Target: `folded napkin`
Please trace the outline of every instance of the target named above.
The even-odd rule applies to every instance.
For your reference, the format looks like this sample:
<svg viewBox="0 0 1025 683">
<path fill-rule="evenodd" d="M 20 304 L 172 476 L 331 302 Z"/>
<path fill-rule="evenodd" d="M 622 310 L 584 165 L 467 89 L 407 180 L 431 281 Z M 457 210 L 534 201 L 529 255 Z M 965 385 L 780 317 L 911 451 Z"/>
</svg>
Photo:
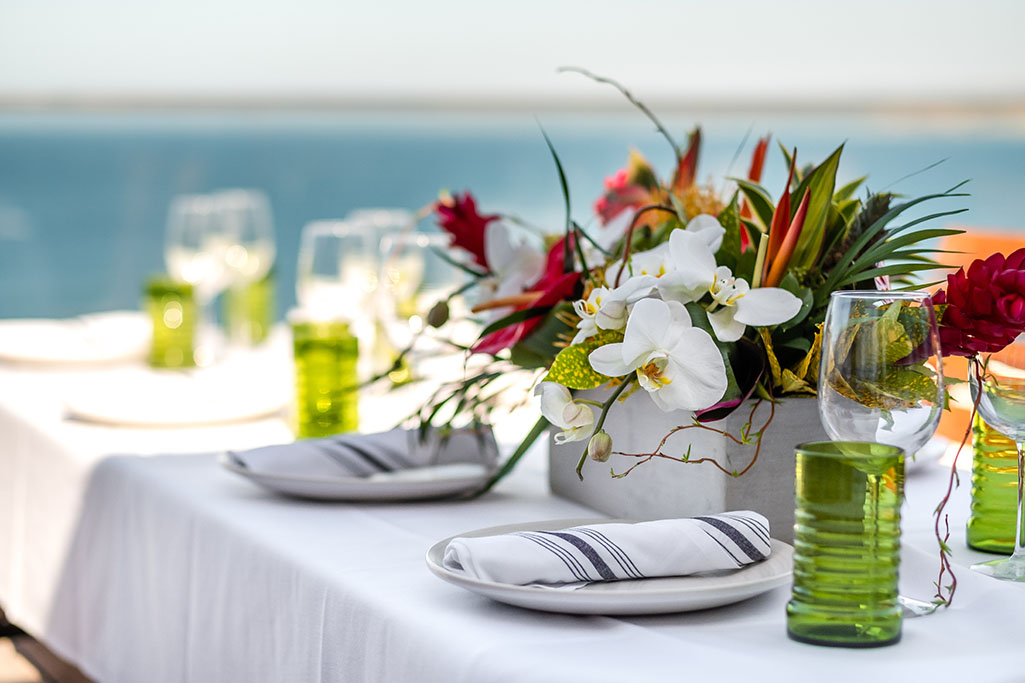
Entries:
<svg viewBox="0 0 1025 683">
<path fill-rule="evenodd" d="M 771 552 L 768 520 L 757 512 L 739 511 L 691 518 L 660 520 L 630 524 L 624 523 L 593 524 L 556 531 L 524 531 L 495 536 L 452 539 L 445 550 L 443 564 L 448 569 L 462 572 L 471 577 L 498 583 L 558 588 L 580 588 L 591 582 L 685 575 L 714 570 L 736 569 L 765 559 Z"/>
<path fill-rule="evenodd" d="M 325 438 L 302 440 L 290 444 L 270 446 L 227 454 L 236 465 L 260 474 L 315 478 L 390 478 L 411 480 L 426 479 L 425 470 L 438 470 L 452 476 L 479 473 L 494 466 L 497 459 L 497 446 L 491 429 L 469 429 L 455 430 L 443 437 L 435 430 L 427 432 L 426 438 L 421 441 L 419 430 L 396 429 L 374 434 L 342 434 Z"/>
</svg>

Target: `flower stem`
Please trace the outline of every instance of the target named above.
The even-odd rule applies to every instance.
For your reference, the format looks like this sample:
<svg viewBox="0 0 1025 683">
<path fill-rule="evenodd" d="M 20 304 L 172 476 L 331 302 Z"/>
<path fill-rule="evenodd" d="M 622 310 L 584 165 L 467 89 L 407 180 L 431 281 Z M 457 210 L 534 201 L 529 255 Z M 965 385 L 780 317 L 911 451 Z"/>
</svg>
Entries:
<svg viewBox="0 0 1025 683">
<path fill-rule="evenodd" d="M 630 381 L 624 380 L 614 391 L 602 406 L 602 410 L 592 432 L 592 436 L 602 430 L 608 412 L 612 405 L 623 392 L 630 383 Z M 586 461 L 588 454 L 586 446 L 579 460 L 575 470 L 579 479 L 583 481 L 582 469 Z"/>
</svg>

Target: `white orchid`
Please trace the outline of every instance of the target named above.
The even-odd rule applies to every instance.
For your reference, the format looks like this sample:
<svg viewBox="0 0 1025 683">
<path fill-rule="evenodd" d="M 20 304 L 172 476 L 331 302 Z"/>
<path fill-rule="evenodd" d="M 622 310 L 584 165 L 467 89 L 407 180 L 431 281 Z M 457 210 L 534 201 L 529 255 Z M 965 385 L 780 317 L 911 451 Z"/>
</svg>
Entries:
<svg viewBox="0 0 1025 683">
<path fill-rule="evenodd" d="M 539 279 L 543 273 L 545 262 L 544 251 L 530 233 L 510 227 L 498 220 L 488 224 L 485 229 L 484 250 L 492 275 L 480 282 L 487 299 L 500 298 L 519 294 Z"/>
<path fill-rule="evenodd" d="M 709 214 L 699 214 L 690 220 L 685 227 L 685 232 L 692 233 L 702 238 L 710 250 L 713 254 L 720 249 L 725 232 L 725 228 L 720 223 L 716 217 Z"/>
<path fill-rule="evenodd" d="M 603 287 L 595 287 L 586 299 L 576 300 L 573 305 L 575 311 L 581 319 L 577 325 L 578 331 L 571 344 L 578 344 L 597 334 L 599 330 L 622 329 L 627 323 L 627 305 L 626 301 L 613 294 L 613 290 Z"/>
<path fill-rule="evenodd" d="M 734 342 L 742 337 L 748 325 L 763 326 L 780 324 L 794 317 L 800 310 L 802 303 L 795 295 L 781 288 L 767 287 L 751 289 L 749 283 L 742 278 L 735 278 L 729 268 L 724 266 L 716 267 L 714 255 L 701 238 L 695 234 L 677 230 L 672 233 L 668 243 L 673 272 L 658 281 L 658 288 L 664 299 L 687 303 L 700 300 L 706 293 L 711 294 L 713 302 L 708 310 L 708 318 L 717 339 L 722 342 Z"/>
<path fill-rule="evenodd" d="M 563 430 L 554 437 L 557 444 L 588 439 L 591 435 L 595 420 L 594 410 L 589 406 L 574 400 L 566 387 L 554 382 L 540 382 L 533 393 L 540 396 L 540 406 L 542 415 L 553 425 Z"/>
<path fill-rule="evenodd" d="M 654 402 L 664 411 L 680 409 L 694 411 L 709 407 L 721 399 L 727 387 L 726 369 L 723 359 L 711 336 L 703 330 L 693 327 L 688 313 L 682 304 L 649 298 L 637 302 L 630 313 L 623 342 L 603 345 L 589 355 L 590 366 L 596 371 L 611 377 L 621 377 L 635 372 L 640 386 L 648 392 Z"/>
<path fill-rule="evenodd" d="M 650 293 L 654 287 L 636 278 L 631 278 L 622 286 L 612 289 L 605 287 L 597 287 L 592 290 L 588 297 L 574 302 L 574 310 L 581 319 L 577 325 L 578 331 L 571 344 L 580 343 L 593 336 L 600 330 L 618 330 L 624 328 L 628 318 L 629 306 Z"/>
</svg>

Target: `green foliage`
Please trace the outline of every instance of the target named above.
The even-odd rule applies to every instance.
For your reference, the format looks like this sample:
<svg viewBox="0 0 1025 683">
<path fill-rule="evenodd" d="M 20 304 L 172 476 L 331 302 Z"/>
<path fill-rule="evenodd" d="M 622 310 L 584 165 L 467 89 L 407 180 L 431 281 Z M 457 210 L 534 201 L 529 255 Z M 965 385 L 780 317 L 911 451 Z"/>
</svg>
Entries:
<svg viewBox="0 0 1025 683">
<path fill-rule="evenodd" d="M 576 389 L 580 390 L 596 388 L 608 382 L 611 378 L 597 372 L 591 368 L 588 358 L 589 354 L 597 348 L 610 343 L 621 342 L 623 338 L 623 332 L 616 330 L 599 330 L 598 334 L 580 343 L 569 346 L 561 350 L 555 358 L 544 380 L 558 383 L 570 389 Z"/>
<path fill-rule="evenodd" d="M 730 267 L 731 272 L 736 270 L 738 256 L 741 252 L 741 232 L 742 228 L 739 213 L 738 194 L 734 194 L 729 204 L 718 214 L 718 220 L 725 230 L 721 246 L 715 255 L 717 265 Z"/>
<path fill-rule="evenodd" d="M 572 337 L 574 329 L 564 321 L 573 310 L 570 302 L 565 301 L 558 304 L 547 312 L 544 318 L 531 334 L 523 339 L 511 349 L 511 361 L 522 368 L 543 368 L 548 366 L 563 347 L 566 340 Z"/>
<path fill-rule="evenodd" d="M 761 231 L 767 231 L 771 224 L 775 206 L 767 190 L 760 185 L 751 181 L 738 178 L 730 178 L 736 183 L 746 199 L 761 228 Z"/>
<path fill-rule="evenodd" d="M 824 242 L 826 222 L 833 200 L 836 175 L 844 145 L 840 145 L 828 158 L 802 179 L 791 196 L 792 213 L 796 211 L 806 191 L 810 193 L 807 215 L 791 261 L 791 266 L 806 270 L 811 269 L 819 257 Z"/>
</svg>

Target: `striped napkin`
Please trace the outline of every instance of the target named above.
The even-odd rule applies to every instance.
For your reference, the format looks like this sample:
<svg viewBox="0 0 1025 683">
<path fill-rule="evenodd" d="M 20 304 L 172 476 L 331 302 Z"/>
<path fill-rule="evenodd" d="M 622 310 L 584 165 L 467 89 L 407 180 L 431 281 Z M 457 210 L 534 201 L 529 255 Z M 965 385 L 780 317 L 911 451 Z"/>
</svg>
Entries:
<svg viewBox="0 0 1025 683">
<path fill-rule="evenodd" d="M 523 531 L 495 536 L 453 539 L 445 549 L 443 566 L 478 579 L 499 583 L 556 588 L 580 588 L 592 582 L 688 575 L 706 571 L 736 569 L 766 559 L 771 551 L 768 520 L 760 514 L 749 510 L 690 518 L 658 520 L 631 524 L 623 523 L 594 524 L 557 531 Z"/>
<path fill-rule="evenodd" d="M 342 434 L 325 438 L 302 440 L 290 444 L 270 446 L 227 453 L 235 465 L 263 475 L 325 479 L 348 478 L 423 478 L 429 472 L 441 472 L 448 476 L 468 476 L 494 468 L 497 458 L 497 446 L 490 428 L 455 430 L 443 437 L 435 430 L 428 431 L 425 439 L 421 440 L 419 430 L 398 429 L 374 434 Z"/>
</svg>

